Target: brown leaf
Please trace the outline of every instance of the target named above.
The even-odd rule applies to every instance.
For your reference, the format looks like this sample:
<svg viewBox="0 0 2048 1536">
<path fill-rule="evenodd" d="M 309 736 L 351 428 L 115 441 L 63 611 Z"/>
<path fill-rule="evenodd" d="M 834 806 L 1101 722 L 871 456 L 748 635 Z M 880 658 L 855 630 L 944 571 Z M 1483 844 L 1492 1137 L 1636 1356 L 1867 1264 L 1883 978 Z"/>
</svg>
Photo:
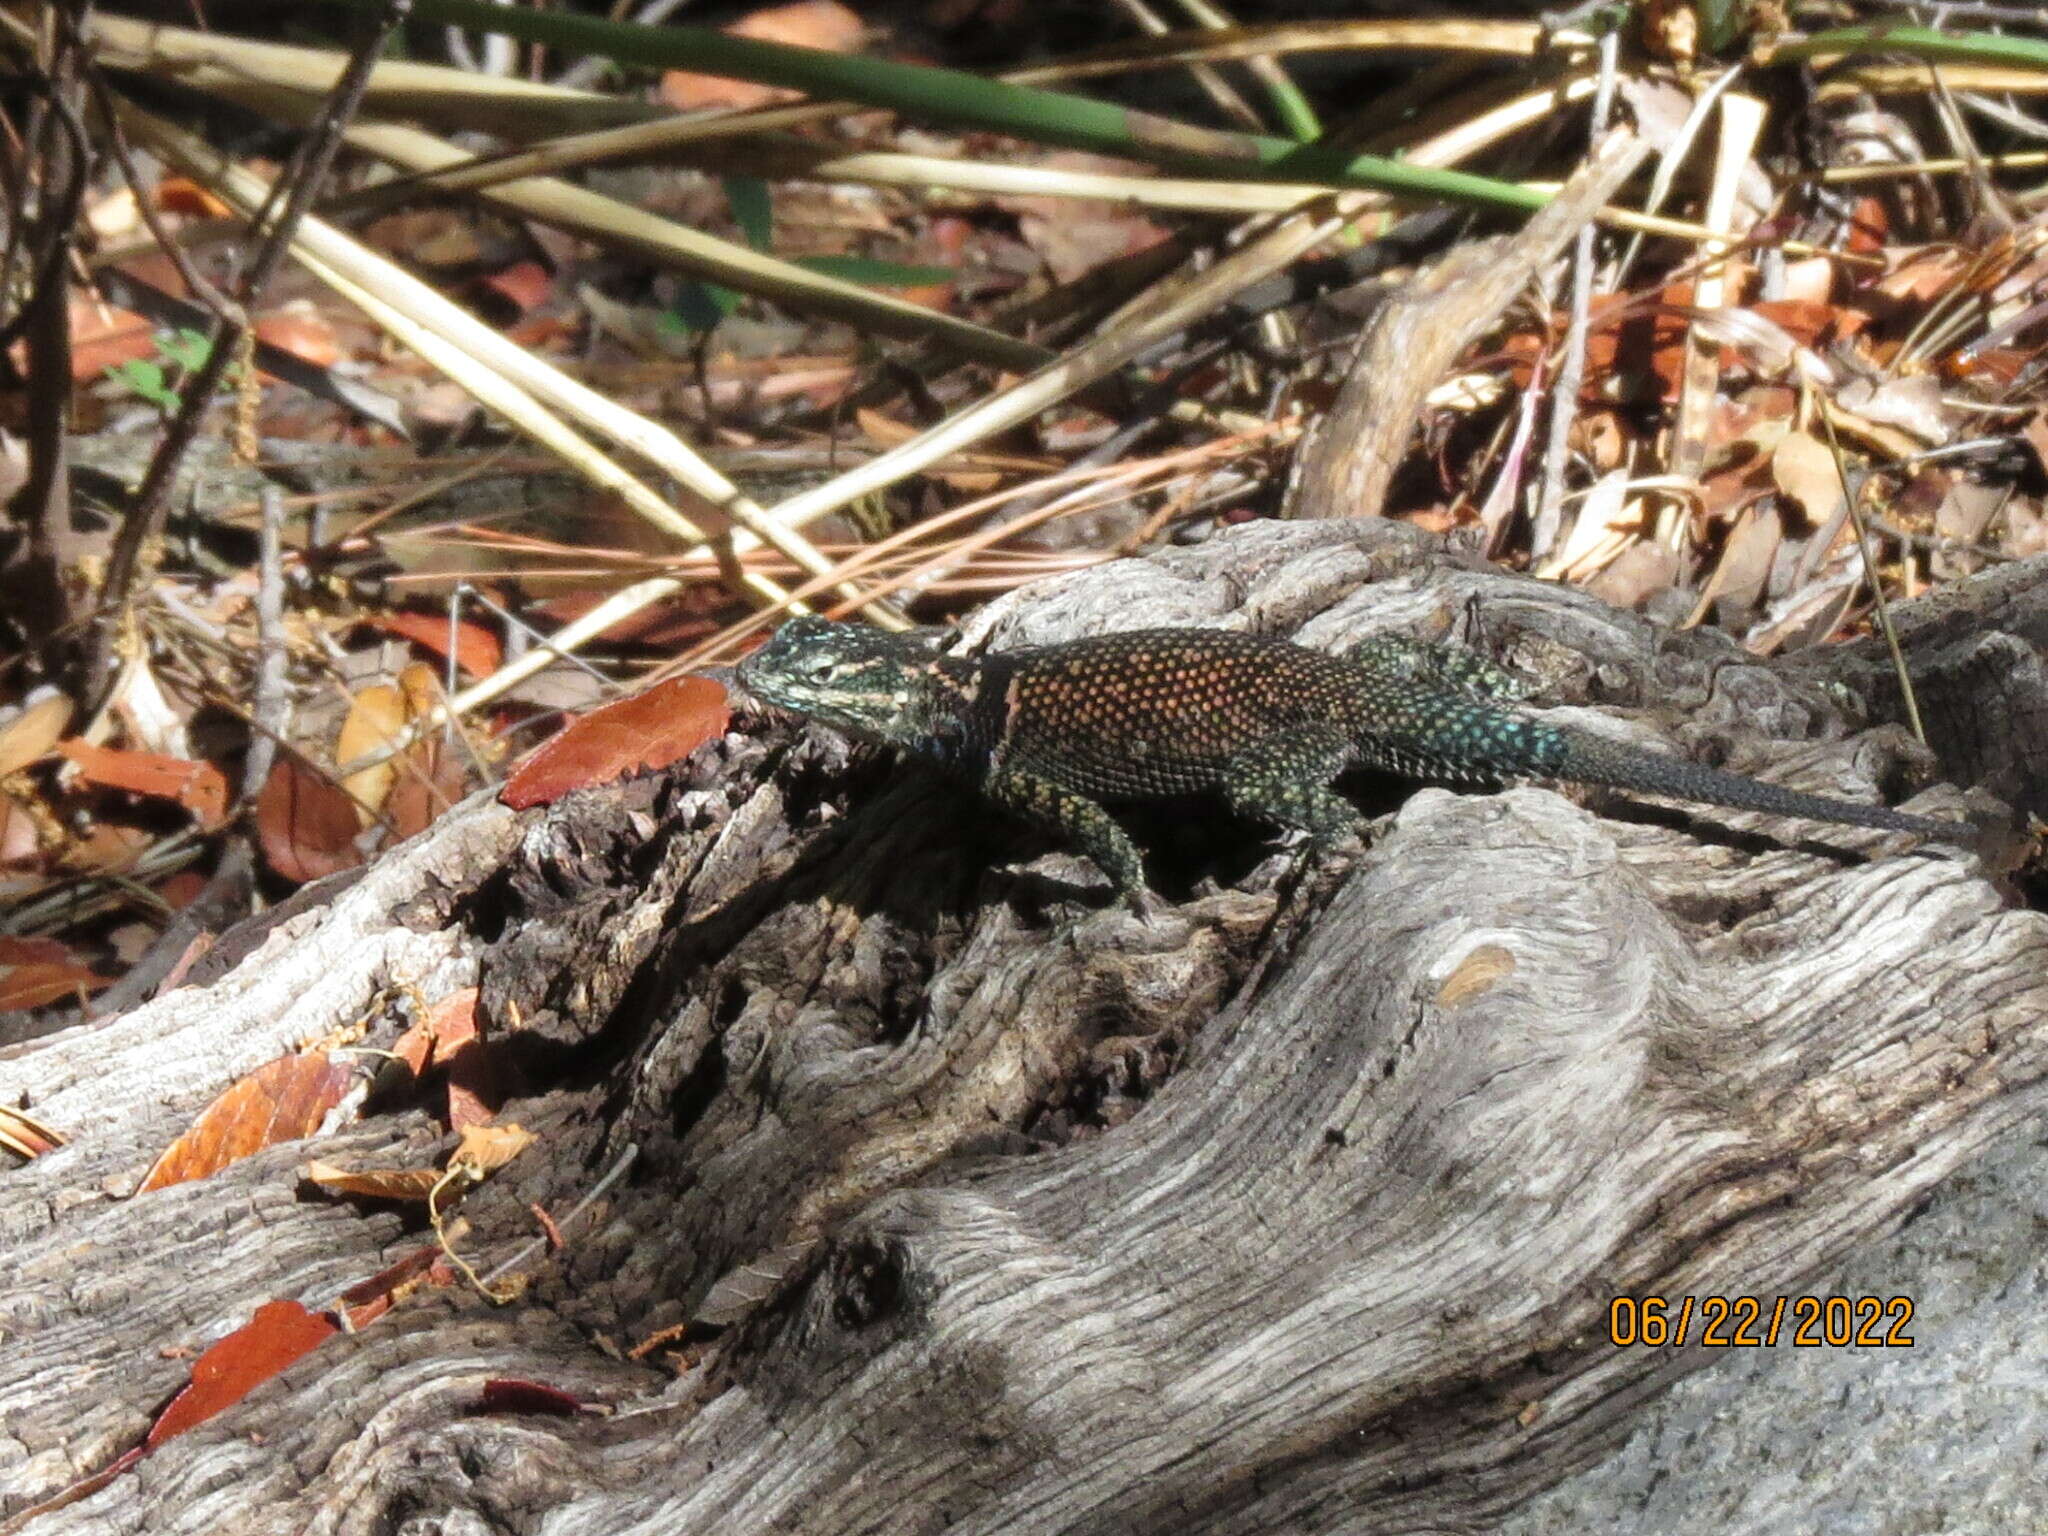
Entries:
<svg viewBox="0 0 2048 1536">
<path fill-rule="evenodd" d="M 0 934 L 0 965 L 20 965 L 32 963 L 61 963 L 73 959 L 73 952 L 61 941 L 53 938 L 37 936 L 20 936 Z"/>
<path fill-rule="evenodd" d="M 361 828 L 356 805 L 340 787 L 288 754 L 280 754 L 258 799 L 256 814 L 258 837 L 267 862 L 281 877 L 301 884 L 359 865 L 364 857 L 354 843 Z"/>
<path fill-rule="evenodd" d="M 776 1293 L 818 1245 L 814 1242 L 805 1241 L 773 1249 L 749 1259 L 718 1279 L 703 1298 L 692 1321 L 720 1328 L 736 1322 Z"/>
<path fill-rule="evenodd" d="M 72 297 L 68 305 L 71 336 L 71 365 L 73 381 L 82 383 L 98 379 L 102 373 L 123 363 L 151 358 L 155 354 L 154 325 L 143 316 L 105 303 L 97 298 Z"/>
<path fill-rule="evenodd" d="M 864 406 L 854 409 L 855 422 L 870 441 L 885 449 L 896 447 L 918 435 L 919 429 L 912 425 L 898 421 L 873 408 Z"/>
<path fill-rule="evenodd" d="M 426 1016 L 407 1030 L 393 1047 L 393 1054 L 408 1065 L 417 1079 L 436 1066 L 446 1070 L 446 1117 L 450 1127 L 459 1131 L 491 1121 L 503 1100 L 496 1062 L 486 1047 L 477 1010 L 479 990 L 471 986 L 447 995 L 432 1006 Z"/>
<path fill-rule="evenodd" d="M 1771 567 L 1783 540 L 1784 520 L 1778 508 L 1767 502 L 1758 502 L 1734 522 L 1720 556 L 1704 590 L 1725 605 L 1747 610 L 1760 606 L 1766 594 Z"/>
<path fill-rule="evenodd" d="M 202 218 L 230 218 L 234 211 L 217 195 L 184 176 L 165 176 L 158 182 L 156 198 L 158 206 L 164 211 Z"/>
<path fill-rule="evenodd" d="M 727 693 L 721 685 L 707 678 L 686 675 L 582 716 L 537 750 L 508 780 L 498 798 L 516 811 L 552 802 L 571 790 L 614 781 L 640 771 L 661 768 L 684 757 L 725 730 L 729 716 Z"/>
<path fill-rule="evenodd" d="M 332 1061 L 324 1051 L 314 1050 L 276 1058 L 237 1081 L 214 1100 L 183 1135 L 162 1153 L 140 1185 L 140 1193 L 204 1177 L 263 1148 L 312 1135 L 348 1089 L 354 1071 L 348 1064 Z"/>
<path fill-rule="evenodd" d="M 466 987 L 446 995 L 430 1008 L 428 1018 L 434 1042 L 431 1064 L 446 1067 L 469 1047 L 482 1042 L 484 1030 L 479 1010 L 480 988 Z"/>
<path fill-rule="evenodd" d="M 423 830 L 466 794 L 469 782 L 466 757 L 450 749 L 444 738 L 434 737 L 413 743 L 395 762 L 401 767 L 388 799 L 385 812 L 394 840 L 402 840 Z"/>
<path fill-rule="evenodd" d="M 41 850 L 36 822 L 29 813 L 4 794 L 0 794 L 0 867 L 28 864 L 36 860 Z"/>
<path fill-rule="evenodd" d="M 203 1422 L 236 1403 L 261 1384 L 298 1361 L 339 1330 L 332 1317 L 311 1312 L 294 1300 L 271 1300 L 260 1307 L 249 1322 L 206 1349 L 193 1364 L 190 1383 L 171 1402 L 150 1429 L 144 1448 L 150 1449 Z"/>
<path fill-rule="evenodd" d="M 446 1116 L 450 1128 L 463 1132 L 489 1124 L 493 1120 L 505 1097 L 495 1056 L 481 1039 L 473 1039 L 453 1049 L 448 1065 Z"/>
<path fill-rule="evenodd" d="M 1152 248 L 1170 237 L 1170 231 L 1135 207 L 1108 199 L 1047 197 L 1031 194 L 994 195 L 991 202 L 1017 216 L 1020 237 L 1040 255 L 1059 282 L 1077 282 L 1099 267 Z M 1044 155 L 1037 164 L 1046 171 L 1115 172 L 1127 169 L 1127 162 L 1086 152 L 1062 150 Z"/>
</svg>

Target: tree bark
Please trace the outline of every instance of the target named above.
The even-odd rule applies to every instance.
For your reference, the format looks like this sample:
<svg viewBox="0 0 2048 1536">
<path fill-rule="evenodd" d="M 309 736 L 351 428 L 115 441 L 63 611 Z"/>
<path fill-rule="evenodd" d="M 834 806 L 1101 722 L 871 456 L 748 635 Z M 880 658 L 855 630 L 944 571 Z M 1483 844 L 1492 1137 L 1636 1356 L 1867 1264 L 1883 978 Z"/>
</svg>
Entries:
<svg viewBox="0 0 2048 1536">
<path fill-rule="evenodd" d="M 1721 1352 L 1614 1346 L 1613 1299 L 1789 1293 L 1897 1223 L 2003 1130 L 2041 1111 L 2048 1065 L 2048 926 L 1980 863 L 1869 832 L 1604 796 L 1595 812 L 1548 788 L 1468 795 L 1370 780 L 1344 786 L 1379 822 L 1370 845 L 1308 871 L 1211 807 L 1129 813 L 1169 909 L 1146 921 L 1111 903 L 1094 868 L 908 766 L 748 719 L 673 775 L 589 792 L 524 816 L 477 799 L 337 892 L 225 951 L 221 971 L 120 1018 L 0 1052 L 0 1094 L 74 1139 L 0 1179 L 0 1517 L 23 1510 L 135 1445 L 200 1348 L 281 1295 L 319 1306 L 421 1241 L 399 1215 L 331 1203 L 294 1180 L 301 1162 L 422 1163 L 446 1141 L 419 1110 L 384 1110 L 169 1191 L 126 1197 L 159 1148 L 238 1073 L 342 1025 L 385 1047 L 415 1006 L 475 983 L 536 1145 L 468 1199 L 465 1251 L 487 1268 L 533 1236 L 530 1202 L 563 1213 L 632 1147 L 638 1156 L 502 1309 L 460 1291 L 429 1292 L 313 1355 L 86 1499 L 29 1521 L 30 1531 L 1067 1532 L 1457 1531 L 1478 1529 L 1618 1443 L 1647 1403 Z M 1386 630 L 1438 638 L 1476 619 L 1487 651 L 1542 677 L 1546 698 L 1619 706 L 1641 737 L 1823 792 L 1908 794 L 1935 766 L 1894 727 L 1851 732 L 1839 688 L 1868 658 L 1761 665 L 1712 634 L 1668 634 L 1575 593 L 1490 570 L 1398 525 L 1252 525 L 1200 546 L 1039 584 L 981 615 L 968 641 L 1009 646 L 1158 622 L 1249 626 L 1332 648 Z M 484 1412 L 487 1379 L 541 1380 L 606 1410 L 560 1419 Z M 2025 634 L 2048 563 L 2000 576 L 2007 644 Z M 704 1314 L 728 1325 L 636 1360 L 632 1347 Z M 1935 785 L 1912 808 L 1955 815 L 1962 794 Z M 1950 739 L 1945 761 L 1994 747 Z"/>
</svg>

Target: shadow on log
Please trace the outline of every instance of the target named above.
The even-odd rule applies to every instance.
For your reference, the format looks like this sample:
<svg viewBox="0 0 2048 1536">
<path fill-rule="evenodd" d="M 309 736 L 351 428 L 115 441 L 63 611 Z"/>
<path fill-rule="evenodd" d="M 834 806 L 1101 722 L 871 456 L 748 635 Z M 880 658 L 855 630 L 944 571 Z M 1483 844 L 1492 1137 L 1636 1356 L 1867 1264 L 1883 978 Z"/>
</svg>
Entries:
<svg viewBox="0 0 2048 1536">
<path fill-rule="evenodd" d="M 1344 786 L 1381 822 L 1369 847 L 1306 874 L 1214 807 L 1170 807 L 1130 818 L 1174 907 L 1149 923 L 1107 904 L 1093 867 L 896 762 L 767 726 L 708 749 L 674 777 L 589 792 L 526 818 L 474 801 L 343 889 L 270 927 L 238 965 L 123 1017 L 0 1053 L 0 1093 L 75 1139 L 0 1179 L 0 1516 L 18 1513 L 132 1447 L 190 1367 L 165 1349 L 204 1346 L 275 1296 L 319 1306 L 420 1241 L 397 1214 L 339 1207 L 298 1186 L 303 1160 L 423 1163 L 445 1140 L 414 1110 L 367 1116 L 329 1137 L 264 1152 L 204 1182 L 127 1199 L 151 1158 L 225 1082 L 301 1041 L 353 1023 L 388 1046 L 396 999 L 475 985 L 526 1090 L 507 1112 L 541 1140 L 467 1203 L 469 1254 L 502 1261 L 634 1149 L 636 1161 L 501 1310 L 458 1291 L 413 1298 L 81 1501 L 26 1522 L 33 1532 L 333 1531 L 1217 1533 L 1476 1530 L 1618 1443 L 1643 1405 L 1713 1352 L 1614 1347 L 1613 1299 L 1787 1292 L 1896 1225 L 1943 1177 L 2042 1104 L 2048 1052 L 2048 926 L 1974 862 L 1875 833 L 1604 797 L 1594 811 L 1544 788 L 1474 796 L 1366 780 Z M 1242 624 L 1332 648 L 1388 629 L 1438 639 L 1476 617 L 1491 652 L 1545 680 L 1545 696 L 1639 711 L 1639 737 L 1829 794 L 1904 796 L 1939 775 L 1896 727 L 1848 734 L 1822 659 L 1768 668 L 1709 634 L 1669 635 L 1576 594 L 1485 569 L 1397 526 L 1255 525 L 1201 546 L 1043 584 L 981 615 L 972 638 L 1016 645 L 1154 623 Z M 610 1410 L 566 1419 L 484 1413 L 487 1379 L 536 1379 Z M 631 1346 L 710 1313 L 730 1325 L 637 1360 Z M 2028 610 L 2039 565 L 2001 578 L 2012 611 Z M 1912 808 L 1956 815 L 1961 794 L 1935 786 Z"/>
</svg>

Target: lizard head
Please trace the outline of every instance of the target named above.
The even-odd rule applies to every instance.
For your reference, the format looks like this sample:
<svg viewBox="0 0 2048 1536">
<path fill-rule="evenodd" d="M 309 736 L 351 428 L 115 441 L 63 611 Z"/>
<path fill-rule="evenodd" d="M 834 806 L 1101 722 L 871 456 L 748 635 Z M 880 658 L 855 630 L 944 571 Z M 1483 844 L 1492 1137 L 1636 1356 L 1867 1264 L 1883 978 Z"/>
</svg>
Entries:
<svg viewBox="0 0 2048 1536">
<path fill-rule="evenodd" d="M 896 741 L 921 718 L 921 707 L 939 654 L 933 639 L 915 634 L 890 634 L 861 625 L 833 622 L 809 616 L 791 619 L 736 668 L 739 682 L 756 697 L 843 731 L 881 741 Z"/>
</svg>

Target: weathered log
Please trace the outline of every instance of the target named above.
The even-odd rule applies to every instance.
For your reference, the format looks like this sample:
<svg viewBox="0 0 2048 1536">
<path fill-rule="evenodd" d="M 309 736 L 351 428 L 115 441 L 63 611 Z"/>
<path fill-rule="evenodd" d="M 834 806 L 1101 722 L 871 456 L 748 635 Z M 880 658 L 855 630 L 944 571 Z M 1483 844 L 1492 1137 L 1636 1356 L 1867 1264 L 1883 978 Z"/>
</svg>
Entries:
<svg viewBox="0 0 2048 1536">
<path fill-rule="evenodd" d="M 328 900 L 275 925 L 231 971 L 124 1016 L 0 1053 L 0 1092 L 75 1140 L 0 1179 L 0 1519 L 132 1446 L 189 1366 L 161 1350 L 205 1344 L 278 1295 L 320 1304 L 418 1242 L 393 1214 L 364 1215 L 298 1188 L 302 1160 L 424 1161 L 436 1132 L 419 1112 L 386 1113 L 172 1190 L 124 1199 L 151 1158 L 218 1086 L 298 1041 L 353 1022 L 389 1044 L 394 1000 L 477 982 L 527 1090 L 508 1112 L 542 1139 L 468 1201 L 468 1251 L 494 1263 L 532 1236 L 529 1201 L 563 1211 L 632 1145 L 639 1158 L 504 1309 L 452 1292 L 405 1304 L 31 1529 L 39 1533 L 317 1530 L 1250 1532 L 1478 1529 L 1617 1444 L 1657 1395 L 1715 1352 L 1615 1348 L 1607 1332 L 1614 1297 L 1790 1293 L 1880 1236 L 2045 1097 L 2048 928 L 1973 862 L 1863 831 L 1602 798 L 1598 815 L 1545 788 L 1482 796 L 1360 782 L 1361 806 L 1392 813 L 1367 849 L 1308 873 L 1219 812 L 1171 807 L 1131 816 L 1172 910 L 1148 923 L 1111 904 L 1087 863 L 886 758 L 771 730 L 731 736 L 668 778 L 586 793 L 524 817 L 473 801 Z M 1388 524 L 1266 525 L 1042 585 L 988 611 L 974 633 L 1007 645 L 1146 623 L 1246 624 L 1330 646 L 1390 628 L 1434 637 L 1476 618 L 1491 649 L 1569 697 L 1642 710 L 1682 748 L 1829 793 L 1910 792 L 1931 764 L 1895 727 L 1850 735 L 1820 662 L 1766 667 L 1711 635 L 1668 635 L 1577 594 L 1488 570 Z M 604 1418 L 501 1417 L 478 1412 L 489 1377 L 537 1378 L 613 1408 Z M 621 1352 L 707 1307 L 737 1319 L 675 1374 Z M 2000 578 L 2012 611 L 2030 611 L 2045 565 Z M 1935 786 L 1913 808 L 1953 815 L 1961 795 Z"/>
</svg>

